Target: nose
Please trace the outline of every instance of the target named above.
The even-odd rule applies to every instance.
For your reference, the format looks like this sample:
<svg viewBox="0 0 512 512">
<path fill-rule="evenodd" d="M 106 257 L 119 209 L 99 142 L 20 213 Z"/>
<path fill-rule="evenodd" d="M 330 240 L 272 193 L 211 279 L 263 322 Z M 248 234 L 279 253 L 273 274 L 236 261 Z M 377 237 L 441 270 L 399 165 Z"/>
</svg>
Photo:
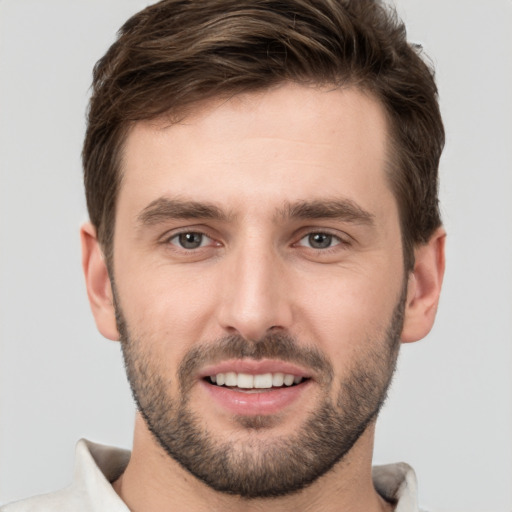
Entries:
<svg viewBox="0 0 512 512">
<path fill-rule="evenodd" d="M 262 244 L 249 242 L 233 251 L 226 260 L 223 275 L 221 279 L 222 301 L 218 310 L 218 320 L 222 329 L 230 334 L 238 334 L 249 341 L 256 341 L 260 339 L 271 330 L 278 329 L 289 329 L 292 322 L 292 303 L 287 284 L 287 274 L 285 264 L 277 252 Z"/>
</svg>

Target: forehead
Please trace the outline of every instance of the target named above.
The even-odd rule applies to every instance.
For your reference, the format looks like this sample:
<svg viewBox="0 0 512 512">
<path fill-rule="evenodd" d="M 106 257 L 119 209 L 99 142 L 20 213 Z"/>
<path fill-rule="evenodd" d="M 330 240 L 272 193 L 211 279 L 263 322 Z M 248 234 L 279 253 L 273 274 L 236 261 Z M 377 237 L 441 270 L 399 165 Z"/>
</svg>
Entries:
<svg viewBox="0 0 512 512">
<path fill-rule="evenodd" d="M 134 213 L 160 197 L 169 196 L 218 203 L 233 210 L 276 208 L 284 202 L 342 197 L 356 202 L 366 209 L 376 208 L 383 195 L 391 196 L 385 175 L 388 134 L 387 122 L 383 108 L 373 97 L 355 89 L 326 89 L 287 84 L 270 91 L 236 96 L 229 99 L 211 101 L 178 123 L 163 119 L 135 123 L 128 135 L 122 161 L 123 178 L 117 208 L 129 204 Z"/>
</svg>

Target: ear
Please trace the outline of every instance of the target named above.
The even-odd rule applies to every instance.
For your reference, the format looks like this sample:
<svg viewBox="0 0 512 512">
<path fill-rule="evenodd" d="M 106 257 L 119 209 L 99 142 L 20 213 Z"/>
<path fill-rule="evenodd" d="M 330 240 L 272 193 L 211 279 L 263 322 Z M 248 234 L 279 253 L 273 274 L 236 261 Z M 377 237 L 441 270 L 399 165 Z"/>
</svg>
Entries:
<svg viewBox="0 0 512 512">
<path fill-rule="evenodd" d="M 111 340 L 115 341 L 119 340 L 119 335 L 116 324 L 112 290 L 110 279 L 104 257 L 96 235 L 96 230 L 91 223 L 86 223 L 81 228 L 80 233 L 82 249 L 82 264 L 90 306 L 98 329 L 103 336 Z"/>
<path fill-rule="evenodd" d="M 443 228 L 439 228 L 425 245 L 418 246 L 415 250 L 415 263 L 413 271 L 409 275 L 406 304 L 405 309 L 404 324 L 401 337 L 401 342 L 413 342 L 421 339 L 429 333 L 434 323 L 445 269 L 445 244 L 446 234 Z"/>
</svg>

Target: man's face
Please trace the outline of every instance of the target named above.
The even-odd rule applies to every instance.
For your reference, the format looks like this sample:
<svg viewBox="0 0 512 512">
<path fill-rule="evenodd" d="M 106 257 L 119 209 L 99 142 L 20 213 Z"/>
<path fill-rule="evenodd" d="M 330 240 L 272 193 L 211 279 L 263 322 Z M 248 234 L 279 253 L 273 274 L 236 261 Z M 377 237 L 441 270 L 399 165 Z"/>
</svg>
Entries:
<svg viewBox="0 0 512 512">
<path fill-rule="evenodd" d="M 384 112 L 374 99 L 355 90 L 326 90 L 287 85 L 271 91 L 214 102 L 174 126 L 164 120 L 137 123 L 128 135 L 122 164 L 123 178 L 117 205 L 113 269 L 118 320 L 129 379 L 142 416 L 160 445 L 185 468 L 217 490 L 253 497 L 285 494 L 306 486 L 339 462 L 374 419 L 386 393 L 396 361 L 405 298 L 402 248 L 397 206 L 385 177 L 387 130 Z"/>
</svg>

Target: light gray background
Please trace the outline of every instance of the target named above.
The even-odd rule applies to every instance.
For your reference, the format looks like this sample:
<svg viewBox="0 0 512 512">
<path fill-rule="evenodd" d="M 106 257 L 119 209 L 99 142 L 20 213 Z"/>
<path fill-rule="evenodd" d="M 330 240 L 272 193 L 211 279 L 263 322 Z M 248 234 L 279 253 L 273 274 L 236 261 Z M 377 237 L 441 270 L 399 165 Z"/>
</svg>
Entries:
<svg viewBox="0 0 512 512">
<path fill-rule="evenodd" d="M 89 309 L 81 276 L 78 227 L 86 219 L 81 180 L 80 152 L 84 129 L 84 114 L 93 64 L 104 53 L 124 19 L 147 4 L 140 0 L 0 0 L 0 499 L 0 503 L 65 486 L 71 479 L 74 442 L 83 435 L 94 441 L 130 447 L 134 407 L 124 377 L 118 344 L 103 340 L 96 331 Z M 508 0 L 397 0 L 399 11 L 407 22 L 411 40 L 422 43 L 437 67 L 442 109 L 447 127 L 447 147 L 441 165 L 443 214 L 449 237 L 447 274 L 436 327 L 426 340 L 403 348 L 399 369 L 388 403 L 379 422 L 374 460 L 379 463 L 403 460 L 414 465 L 419 479 L 421 504 L 433 511 L 494 512 L 512 511 L 512 200 L 512 2 Z"/>
</svg>

